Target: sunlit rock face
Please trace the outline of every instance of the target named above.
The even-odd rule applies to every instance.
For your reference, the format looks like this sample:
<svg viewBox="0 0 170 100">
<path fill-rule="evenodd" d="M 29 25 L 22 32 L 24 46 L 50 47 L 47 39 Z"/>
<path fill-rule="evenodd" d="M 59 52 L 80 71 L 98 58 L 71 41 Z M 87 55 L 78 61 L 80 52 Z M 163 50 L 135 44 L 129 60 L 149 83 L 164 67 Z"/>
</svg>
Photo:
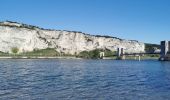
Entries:
<svg viewBox="0 0 170 100">
<path fill-rule="evenodd" d="M 137 41 L 127 40 L 123 40 L 118 38 L 106 36 L 95 36 L 79 32 L 71 31 L 51 30 L 42 29 L 34 26 L 12 22 L 1 22 L 0 25 L 0 51 L 4 52 L 8 52 L 11 53 L 11 49 L 15 47 L 17 47 L 18 48 L 20 53 L 23 52 L 34 51 L 32 50 L 38 49 L 55 48 L 57 52 L 68 54 L 77 54 L 82 51 L 88 51 L 96 49 L 106 49 L 114 51 L 119 47 L 125 48 L 125 52 L 135 53 L 140 52 L 144 52 L 145 47 L 144 43 L 141 43 Z"/>
</svg>

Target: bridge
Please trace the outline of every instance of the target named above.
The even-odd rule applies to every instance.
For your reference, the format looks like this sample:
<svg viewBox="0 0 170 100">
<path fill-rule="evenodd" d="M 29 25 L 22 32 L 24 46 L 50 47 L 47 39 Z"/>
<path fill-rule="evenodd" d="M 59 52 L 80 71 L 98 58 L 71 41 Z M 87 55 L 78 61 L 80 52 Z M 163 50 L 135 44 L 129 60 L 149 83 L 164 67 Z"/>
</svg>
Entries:
<svg viewBox="0 0 170 100">
<path fill-rule="evenodd" d="M 117 56 L 117 59 L 122 60 L 126 58 L 126 56 L 134 56 L 135 58 L 135 60 L 137 56 L 139 61 L 141 57 L 141 56 L 146 55 L 150 55 L 151 53 L 151 55 L 155 54 L 159 54 L 160 56 L 159 60 L 164 61 L 165 61 L 169 60 L 170 62 L 170 41 L 161 41 L 161 51 L 159 52 L 148 52 L 134 53 L 125 53 L 125 52 L 124 48 L 117 48 L 117 54 L 112 56 Z M 104 52 L 101 52 L 100 54 L 100 58 L 103 58 L 104 56 Z"/>
<path fill-rule="evenodd" d="M 117 55 L 114 56 L 117 56 L 117 59 L 122 60 L 126 58 L 126 56 L 134 56 L 136 60 L 136 58 L 137 56 L 139 61 L 141 57 L 141 56 L 148 55 L 159 54 L 162 52 L 147 52 L 133 53 L 126 53 L 124 52 L 124 48 L 118 48 L 117 51 Z"/>
</svg>

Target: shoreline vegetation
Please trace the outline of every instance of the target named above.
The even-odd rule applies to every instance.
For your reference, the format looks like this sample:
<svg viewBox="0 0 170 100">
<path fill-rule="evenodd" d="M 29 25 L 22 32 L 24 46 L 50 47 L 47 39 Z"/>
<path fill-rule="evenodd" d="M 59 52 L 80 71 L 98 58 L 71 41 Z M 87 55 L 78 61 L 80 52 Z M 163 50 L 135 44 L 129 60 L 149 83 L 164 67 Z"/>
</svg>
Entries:
<svg viewBox="0 0 170 100">
<path fill-rule="evenodd" d="M 104 55 L 103 59 L 112 59 L 116 60 L 118 58 L 115 56 L 117 53 L 116 51 L 104 50 L 97 49 L 90 51 L 83 51 L 78 54 L 73 55 L 69 54 L 60 53 L 58 52 L 53 48 L 49 48 L 45 49 L 37 50 L 36 49 L 31 52 L 28 52 L 18 53 L 19 49 L 15 47 L 10 49 L 12 53 L 8 53 L 0 52 L 0 59 L 100 59 L 100 52 L 104 52 L 105 53 L 105 57 Z M 141 59 L 158 59 L 159 57 L 159 55 L 158 54 L 155 54 L 151 55 L 147 55 L 141 56 Z M 126 59 L 130 60 L 134 60 L 138 58 L 134 56 L 127 56 Z"/>
</svg>

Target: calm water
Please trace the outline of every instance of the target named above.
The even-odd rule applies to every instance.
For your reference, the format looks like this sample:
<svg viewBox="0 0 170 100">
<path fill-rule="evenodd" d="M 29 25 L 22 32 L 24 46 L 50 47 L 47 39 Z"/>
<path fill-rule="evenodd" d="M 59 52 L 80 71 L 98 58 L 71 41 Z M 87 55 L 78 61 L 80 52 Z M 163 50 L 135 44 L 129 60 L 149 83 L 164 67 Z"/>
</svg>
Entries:
<svg viewBox="0 0 170 100">
<path fill-rule="evenodd" d="M 0 100 L 16 99 L 17 100 L 28 100 L 32 99 L 39 100 L 72 100 L 80 100 L 85 99 L 92 100 L 96 99 L 97 100 L 170 100 L 170 62 L 160 62 L 155 60 L 137 61 L 125 61 L 103 60 L 58 60 L 54 59 L 50 60 L 45 59 L 37 60 L 33 60 L 29 59 L 21 60 L 17 59 L 17 60 L 12 59 L 10 60 L 0 60 Z"/>
</svg>

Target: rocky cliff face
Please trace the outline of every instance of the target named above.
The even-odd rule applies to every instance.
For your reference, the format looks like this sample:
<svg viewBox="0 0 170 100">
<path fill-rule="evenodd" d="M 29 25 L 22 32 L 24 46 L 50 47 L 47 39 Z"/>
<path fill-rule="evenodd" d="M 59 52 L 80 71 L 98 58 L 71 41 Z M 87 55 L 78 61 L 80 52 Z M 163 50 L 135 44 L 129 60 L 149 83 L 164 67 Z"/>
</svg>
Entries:
<svg viewBox="0 0 170 100">
<path fill-rule="evenodd" d="M 112 37 L 104 36 L 95 36 L 86 34 L 79 32 L 68 31 L 54 30 L 50 30 L 42 29 L 37 27 L 24 24 L 22 24 L 14 22 L 1 22 L 0 25 L 0 51 L 4 52 L 8 52 L 11 53 L 11 48 L 15 47 L 19 48 L 19 52 L 25 52 L 32 51 L 35 49 L 55 48 L 58 52 L 69 54 L 73 54 L 78 53 L 82 51 L 88 51 L 96 49 L 108 49 L 113 51 L 117 50 L 118 47 L 123 47 L 125 50 L 125 52 L 144 52 L 145 45 L 144 44 L 137 41 L 124 40 Z"/>
</svg>

